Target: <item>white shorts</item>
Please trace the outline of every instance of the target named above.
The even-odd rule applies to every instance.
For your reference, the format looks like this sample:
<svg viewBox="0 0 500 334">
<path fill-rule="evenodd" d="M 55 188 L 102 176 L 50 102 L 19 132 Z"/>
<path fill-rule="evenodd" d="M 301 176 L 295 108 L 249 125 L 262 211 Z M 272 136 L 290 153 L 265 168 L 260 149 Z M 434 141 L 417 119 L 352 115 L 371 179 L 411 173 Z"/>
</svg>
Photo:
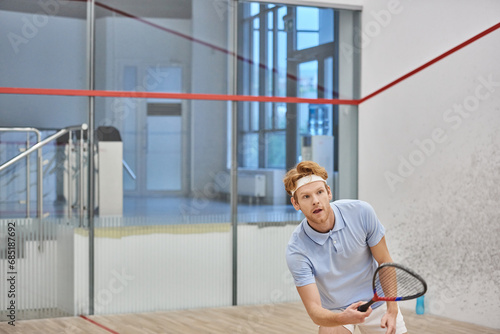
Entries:
<svg viewBox="0 0 500 334">
<path fill-rule="evenodd" d="M 387 308 L 386 303 L 385 303 L 373 310 L 371 314 L 365 320 L 364 324 L 352 325 L 344 325 L 343 327 L 347 329 L 352 333 L 354 333 L 356 326 L 362 334 L 382 333 L 386 333 L 386 328 L 381 328 L 381 320 L 386 312 Z M 396 320 L 396 334 L 402 334 L 407 332 L 404 320 L 398 305 L 398 314 Z"/>
</svg>

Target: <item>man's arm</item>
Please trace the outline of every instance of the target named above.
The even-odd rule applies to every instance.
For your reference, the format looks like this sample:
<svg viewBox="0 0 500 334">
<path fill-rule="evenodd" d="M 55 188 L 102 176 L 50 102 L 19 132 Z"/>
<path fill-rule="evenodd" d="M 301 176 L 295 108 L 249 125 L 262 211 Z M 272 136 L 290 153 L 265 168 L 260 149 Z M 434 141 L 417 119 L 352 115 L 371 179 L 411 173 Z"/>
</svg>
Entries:
<svg viewBox="0 0 500 334">
<path fill-rule="evenodd" d="M 332 327 L 350 324 L 356 324 L 364 322 L 365 318 L 371 314 L 372 310 L 370 307 L 367 312 L 360 312 L 356 310 L 358 306 L 365 302 L 360 302 L 350 305 L 347 309 L 340 313 L 335 313 L 322 307 L 319 293 L 316 284 L 309 284 L 301 287 L 297 287 L 298 292 L 307 311 L 310 317 L 315 324 L 326 327 Z"/>
<path fill-rule="evenodd" d="M 393 262 L 391 257 L 386 243 L 385 235 L 378 244 L 370 248 L 373 256 L 380 266 L 381 263 Z M 384 316 L 382 326 L 383 328 L 388 327 L 388 331 L 393 331 L 392 326 L 394 326 L 396 321 L 396 317 L 398 313 L 398 309 L 397 302 L 386 302 L 387 306 L 387 313 L 386 315 L 392 318 L 391 325 Z M 394 332 L 396 328 L 394 327 Z"/>
</svg>

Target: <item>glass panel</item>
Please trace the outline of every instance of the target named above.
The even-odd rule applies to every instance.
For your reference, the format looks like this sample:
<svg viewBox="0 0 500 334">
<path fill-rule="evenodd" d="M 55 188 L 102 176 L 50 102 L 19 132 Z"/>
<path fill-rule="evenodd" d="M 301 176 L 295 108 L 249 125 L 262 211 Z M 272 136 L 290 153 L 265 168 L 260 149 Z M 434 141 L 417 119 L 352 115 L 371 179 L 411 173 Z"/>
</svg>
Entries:
<svg viewBox="0 0 500 334">
<path fill-rule="evenodd" d="M 239 104 L 243 106 L 242 107 L 241 123 L 242 125 L 241 130 L 246 132 L 250 131 L 250 121 L 249 104 L 247 103 L 243 103 L 245 104 Z"/>
<path fill-rule="evenodd" d="M 324 90 L 324 98 L 330 99 L 337 98 L 338 94 L 334 91 L 334 83 L 333 79 L 334 75 L 334 71 L 335 71 L 333 63 L 333 57 L 329 57 L 324 60 L 324 73 L 329 75 L 324 75 L 324 84 L 323 82 Z"/>
<path fill-rule="evenodd" d="M 85 253 L 74 256 L 74 249 L 82 249 L 75 245 L 79 238 L 77 231 L 85 233 L 82 227 L 88 225 L 84 218 L 86 202 L 86 176 L 85 168 L 88 157 L 83 149 L 89 145 L 80 131 L 77 136 L 74 132 L 49 142 L 31 155 L 18 161 L 0 172 L 0 260 L 9 260 L 9 269 L 6 265 L 0 266 L 0 275 L 15 279 L 15 294 L 1 294 L 6 297 L 0 299 L 2 319 L 8 319 L 7 314 L 15 315 L 15 321 L 39 318 L 68 317 L 75 314 L 75 296 L 79 291 L 88 294 L 88 284 L 83 285 L 79 277 L 75 277 L 75 271 L 81 269 L 86 259 L 87 267 L 78 273 L 88 277 L 88 261 Z M 21 128 L 1 126 L 0 135 L 0 164 L 24 152 L 38 142 L 56 134 L 57 130 L 26 130 Z M 83 312 L 87 312 L 83 306 L 84 298 L 78 301 L 82 307 Z M 15 313 L 8 313 L 15 301 Z M 9 247 L 7 251 L 7 235 Z M 44 99 L 38 98 L 39 103 Z"/>
<path fill-rule="evenodd" d="M 243 167 L 256 168 L 258 167 L 259 140 L 258 134 L 251 133 L 243 135 L 242 142 L 243 158 L 242 165 Z"/>
<path fill-rule="evenodd" d="M 298 97 L 311 98 L 318 98 L 318 60 L 300 63 L 298 67 Z"/>
<path fill-rule="evenodd" d="M 279 31 L 278 34 L 278 43 L 276 51 L 277 51 L 277 72 L 278 70 L 277 79 L 277 89 L 276 96 L 286 96 L 287 92 L 287 86 L 286 88 L 287 80 L 287 33 Z"/>
<path fill-rule="evenodd" d="M 229 194 L 229 176 L 227 168 L 228 136 L 228 103 L 224 101 L 211 101 L 135 98 L 123 103 L 129 113 L 125 115 L 113 98 L 97 98 L 96 103 L 96 123 L 100 124 L 104 122 L 118 129 L 124 140 L 124 158 L 135 162 L 131 169 L 136 173 L 135 187 L 127 187 L 123 200 L 123 217 L 98 217 L 95 245 L 96 314 L 140 312 L 186 308 L 225 306 L 231 305 L 231 236 Z M 148 6 L 136 6 L 127 2 L 108 2 L 106 6 L 96 3 L 96 85 L 98 89 L 215 94 L 232 94 L 230 83 L 233 55 L 231 44 L 231 34 L 226 33 L 235 10 L 233 2 L 223 0 L 214 2 L 203 0 L 172 0 L 167 7 L 162 1 L 148 2 Z M 115 281 L 118 275 L 125 283 L 118 294 L 109 294 L 109 285 Z M 190 278 L 204 277 L 204 284 L 190 283 Z M 254 50 L 248 46 L 250 56 Z M 210 272 L 209 267 L 219 269 Z"/>
<path fill-rule="evenodd" d="M 10 0 L 2 0 L 0 4 L 0 30 L 3 36 L 0 40 L 0 87 L 44 88 L 61 89 L 87 89 L 86 42 L 86 2 L 71 1 L 37 2 Z M 86 118 L 87 98 L 44 96 L 10 95 L 0 94 L 0 113 L 1 125 L 24 126 L 47 128 L 58 128 L 82 123 Z"/>
<path fill-rule="evenodd" d="M 330 9 L 319 9 L 319 44 L 324 44 L 329 43 L 334 41 L 334 10 Z"/>
<path fill-rule="evenodd" d="M 316 32 L 298 32 L 297 35 L 297 49 L 300 50 L 312 47 L 319 45 L 319 34 Z"/>
<path fill-rule="evenodd" d="M 284 103 L 277 103 L 276 106 L 275 121 L 275 125 L 274 125 L 276 129 L 285 129 L 286 125 L 286 104 Z"/>
<path fill-rule="evenodd" d="M 250 6 L 250 15 L 253 16 L 259 13 L 260 11 L 260 4 L 258 3 L 251 3 Z"/>
<path fill-rule="evenodd" d="M 267 37 L 267 49 L 266 51 L 267 55 L 266 78 L 266 90 L 265 95 L 270 96 L 274 96 L 274 81 L 275 75 L 274 60 L 274 50 L 275 52 L 274 43 L 274 36 L 273 32 L 268 32 Z"/>
<path fill-rule="evenodd" d="M 266 103 L 264 104 L 265 112 L 265 129 L 268 130 L 273 128 L 273 103 Z"/>
<path fill-rule="evenodd" d="M 148 92 L 159 92 L 182 93 L 182 68 L 178 67 L 162 66 L 157 65 L 153 67 L 148 67 L 146 71 L 146 83 L 145 87 Z M 150 98 L 146 101 L 151 102 L 170 102 L 168 103 L 181 102 L 177 99 L 152 99 Z"/>
<path fill-rule="evenodd" d="M 287 13 L 287 7 L 283 7 L 285 6 L 278 8 L 277 16 L 278 20 L 277 19 L 278 24 L 278 28 L 279 30 L 283 30 L 285 29 L 284 25 L 284 21 L 283 18 Z"/>
<path fill-rule="evenodd" d="M 20 3 L 16 0 L 5 0 L 0 2 L 0 31 L 4 32 L 4 38 L 0 39 L 0 73 L 0 86 L 9 87 L 47 88 L 86 89 L 86 3 L 73 1 L 59 2 L 24 2 Z"/>
<path fill-rule="evenodd" d="M 147 168 L 146 172 L 147 182 L 147 190 L 151 190 L 155 191 L 162 190 L 176 191 L 181 190 L 182 175 L 181 170 L 182 166 L 181 135 L 182 120 L 180 116 L 148 116 L 147 121 L 147 149 L 146 160 Z M 164 168 L 168 165 L 168 169 Z"/>
<path fill-rule="evenodd" d="M 258 131 L 259 129 L 259 125 L 260 107 L 258 102 L 251 102 L 251 131 Z"/>
<path fill-rule="evenodd" d="M 312 30 L 317 31 L 319 28 L 319 9 L 312 7 L 296 7 L 297 17 L 297 30 Z"/>
<path fill-rule="evenodd" d="M 251 85 L 252 89 L 251 95 L 259 95 L 259 88 L 260 56 L 260 31 L 255 29 L 253 33 L 252 56 L 252 81 Z M 255 19 L 255 22 L 258 22 L 258 19 Z"/>
<path fill-rule="evenodd" d="M 138 142 L 147 146 L 138 150 L 140 167 L 137 172 L 138 192 L 125 194 L 123 217 L 100 216 L 96 222 L 96 256 L 95 260 L 96 286 L 96 313 L 103 314 L 205 307 L 228 306 L 231 302 L 231 251 L 226 246 L 231 244 L 230 207 L 229 199 L 230 179 L 226 166 L 227 142 L 227 103 L 223 101 L 181 101 L 182 115 L 174 106 L 163 103 L 149 103 L 148 114 L 138 115 L 137 121 L 146 125 L 147 129 L 136 124 Z M 186 127 L 181 124 L 186 113 L 190 113 L 190 151 L 182 144 L 186 137 Z M 109 295 L 109 285 L 117 276 L 121 277 L 120 293 Z M 191 289 L 186 277 L 198 277 L 204 276 L 204 285 Z M 189 182 L 190 191 L 185 193 L 179 190 L 184 182 Z M 157 258 L 159 253 L 167 254 L 157 261 L 144 260 Z M 220 268 L 207 274 L 206 266 Z M 146 179 L 141 180 L 141 167 Z M 189 180 L 185 175 L 185 170 L 189 171 Z M 130 261 L 135 257 L 144 259 Z M 168 191 L 177 190 L 174 195 Z"/>
<path fill-rule="evenodd" d="M 321 29 L 321 42 L 324 43 L 331 41 L 333 36 L 333 14 L 333 10 L 329 9 L 319 10 L 318 8 L 308 7 L 297 7 L 297 50 L 301 50 L 319 45 L 320 43 L 320 27 Z"/>
</svg>

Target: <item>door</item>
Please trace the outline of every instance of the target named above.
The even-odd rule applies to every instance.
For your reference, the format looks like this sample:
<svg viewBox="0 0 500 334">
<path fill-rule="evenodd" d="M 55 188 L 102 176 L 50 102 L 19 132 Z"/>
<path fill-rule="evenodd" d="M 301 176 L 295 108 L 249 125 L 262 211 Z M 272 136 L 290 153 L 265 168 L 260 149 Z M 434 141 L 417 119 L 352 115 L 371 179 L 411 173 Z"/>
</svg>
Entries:
<svg viewBox="0 0 500 334">
<path fill-rule="evenodd" d="M 185 121 L 182 101 L 171 99 L 153 99 L 149 98 L 141 100 L 136 99 L 128 103 L 128 116 L 124 118 L 123 127 L 124 159 L 128 172 L 124 173 L 124 183 L 125 193 L 129 195 L 148 196 L 163 196 L 183 192 L 185 163 L 183 129 Z M 175 93 L 182 92 L 182 78 L 183 72 L 181 67 L 163 66 L 159 65 L 147 66 L 128 65 L 123 67 L 123 89 L 128 90 L 143 90 L 149 92 L 170 92 Z"/>
</svg>

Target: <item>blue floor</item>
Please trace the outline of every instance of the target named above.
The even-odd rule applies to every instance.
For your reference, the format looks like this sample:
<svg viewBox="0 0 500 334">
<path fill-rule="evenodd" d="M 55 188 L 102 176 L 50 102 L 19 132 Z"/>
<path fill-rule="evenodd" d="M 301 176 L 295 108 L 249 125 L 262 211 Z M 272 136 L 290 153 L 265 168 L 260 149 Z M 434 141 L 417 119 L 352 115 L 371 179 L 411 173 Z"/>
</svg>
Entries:
<svg viewBox="0 0 500 334">
<path fill-rule="evenodd" d="M 123 218 L 141 217 L 148 218 L 148 221 L 161 221 L 166 224 L 175 223 L 225 222 L 231 221 L 231 210 L 230 205 L 227 201 L 202 198 L 176 197 L 145 197 L 125 196 L 123 203 Z M 290 205 L 267 205 L 243 200 L 238 206 L 238 222 L 245 223 L 300 221 L 303 216 Z M 4 202 L 0 203 L 0 219 L 21 218 L 26 218 L 26 205 L 16 201 L 8 203 Z M 46 200 L 43 205 L 43 210 L 45 217 L 56 218 L 68 217 L 68 208 L 66 203 Z M 30 217 L 37 217 L 37 212 L 36 202 L 31 203 Z M 72 217 L 78 217 L 78 212 L 73 209 Z"/>
</svg>

